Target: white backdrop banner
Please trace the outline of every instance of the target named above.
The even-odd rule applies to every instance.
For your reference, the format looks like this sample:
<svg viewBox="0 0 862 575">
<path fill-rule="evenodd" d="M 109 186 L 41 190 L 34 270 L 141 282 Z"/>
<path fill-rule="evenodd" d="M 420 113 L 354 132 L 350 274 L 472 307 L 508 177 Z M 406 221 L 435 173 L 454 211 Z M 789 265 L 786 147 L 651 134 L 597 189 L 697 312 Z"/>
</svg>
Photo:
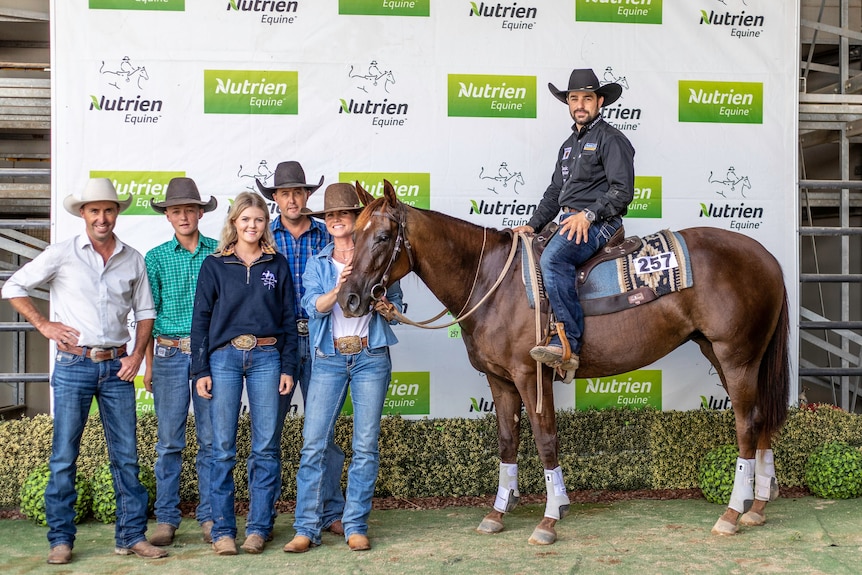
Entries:
<svg viewBox="0 0 862 575">
<path fill-rule="evenodd" d="M 798 1 L 753 0 L 527 0 L 492 2 L 409 0 L 53 0 L 52 9 L 53 154 L 52 165 L 54 241 L 81 233 L 81 222 L 61 209 L 62 197 L 81 189 L 89 177 L 108 177 L 135 202 L 118 222 L 117 235 L 143 253 L 171 237 L 169 222 L 149 207 L 175 175 L 194 178 L 204 196 L 215 195 L 221 208 L 202 219 L 202 232 L 217 238 L 230 200 L 260 179 L 269 186 L 277 162 L 300 160 L 310 180 L 361 182 L 371 193 L 381 193 L 383 177 L 394 183 L 402 200 L 489 227 L 513 227 L 526 222 L 551 179 L 557 150 L 572 128 L 568 110 L 546 89 L 549 82 L 565 87 L 572 68 L 593 68 L 603 83 L 619 82 L 624 94 L 602 114 L 629 137 L 635 147 L 636 197 L 624 222 L 629 235 L 707 225 L 747 234 L 764 244 L 783 265 L 792 310 L 798 309 L 796 148 L 797 130 Z M 411 417 L 474 417 L 494 410 L 487 382 L 470 365 L 457 327 L 432 331 L 398 325 L 399 344 L 392 349 L 394 373 L 385 412 Z M 692 342 L 637 372 L 555 386 L 557 408 L 651 405 L 660 409 L 726 409 L 730 404 L 714 370 Z M 442 306 L 412 274 L 402 281 L 411 319 L 436 316 Z M 792 313 L 792 358 L 797 358 L 797 314 Z M 151 409 L 151 398 L 141 391 L 141 410 Z M 322 206 L 322 192 L 311 197 L 311 208 Z"/>
</svg>

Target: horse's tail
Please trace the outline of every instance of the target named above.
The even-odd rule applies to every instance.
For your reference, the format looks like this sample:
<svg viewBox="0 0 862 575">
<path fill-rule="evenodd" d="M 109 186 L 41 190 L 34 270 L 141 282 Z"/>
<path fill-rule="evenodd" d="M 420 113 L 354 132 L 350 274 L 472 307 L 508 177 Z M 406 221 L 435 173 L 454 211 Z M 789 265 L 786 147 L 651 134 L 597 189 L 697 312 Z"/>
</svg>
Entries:
<svg viewBox="0 0 862 575">
<path fill-rule="evenodd" d="M 762 425 L 761 431 L 762 435 L 771 436 L 781 428 L 787 416 L 790 385 L 789 340 L 789 316 L 787 292 L 785 287 L 782 305 L 777 323 L 761 363 L 758 376 L 757 407 L 761 417 Z"/>
</svg>

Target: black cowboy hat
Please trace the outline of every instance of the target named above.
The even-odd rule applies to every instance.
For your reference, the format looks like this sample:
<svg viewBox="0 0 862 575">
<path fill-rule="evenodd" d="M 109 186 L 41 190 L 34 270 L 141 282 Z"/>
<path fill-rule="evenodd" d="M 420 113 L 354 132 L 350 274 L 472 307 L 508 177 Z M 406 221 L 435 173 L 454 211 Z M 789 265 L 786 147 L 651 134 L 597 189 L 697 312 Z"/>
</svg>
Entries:
<svg viewBox="0 0 862 575">
<path fill-rule="evenodd" d="M 601 106 L 607 106 L 613 103 L 621 96 L 623 88 L 619 83 L 610 83 L 601 85 L 597 77 L 592 69 L 576 69 L 571 72 L 567 89 L 563 90 L 557 89 L 552 83 L 548 83 L 548 87 L 552 94 L 563 103 L 567 103 L 567 96 L 569 92 L 576 91 L 585 91 L 597 93 L 596 95 L 605 98 Z"/>
<path fill-rule="evenodd" d="M 215 197 L 211 196 L 208 202 L 202 201 L 197 187 L 193 179 L 185 177 L 178 177 L 170 180 L 165 195 L 165 200 L 157 203 L 153 197 L 151 200 L 150 205 L 156 212 L 164 214 L 169 206 L 184 205 L 196 205 L 201 207 L 205 213 L 215 210 L 217 206 L 217 201 Z"/>
<path fill-rule="evenodd" d="M 286 161 L 278 164 L 275 171 L 272 187 L 267 187 L 262 184 L 260 180 L 255 180 L 258 188 L 264 197 L 273 202 L 273 195 L 276 190 L 282 188 L 305 188 L 311 194 L 321 186 L 324 180 L 323 176 L 320 177 L 320 181 L 316 184 L 310 184 L 305 182 L 306 178 L 302 166 L 297 161 Z"/>
<path fill-rule="evenodd" d="M 357 214 L 364 209 L 360 201 L 359 195 L 353 184 L 345 183 L 335 183 L 328 186 L 325 191 L 323 209 L 318 211 L 311 211 L 304 207 L 301 213 L 305 215 L 321 218 L 324 218 L 326 213 L 336 211 L 351 211 Z"/>
</svg>

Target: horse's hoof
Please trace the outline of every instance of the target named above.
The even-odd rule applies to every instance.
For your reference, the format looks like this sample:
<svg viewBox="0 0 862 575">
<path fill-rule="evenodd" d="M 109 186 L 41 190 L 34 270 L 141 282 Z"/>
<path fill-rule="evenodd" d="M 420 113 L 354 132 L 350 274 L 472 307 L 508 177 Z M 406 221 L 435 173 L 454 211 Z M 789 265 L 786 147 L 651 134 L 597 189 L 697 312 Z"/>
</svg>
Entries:
<svg viewBox="0 0 862 575">
<path fill-rule="evenodd" d="M 737 533 L 738 529 L 737 525 L 721 518 L 719 518 L 713 527 L 711 533 L 715 535 L 733 535 Z"/>
<path fill-rule="evenodd" d="M 759 526 L 765 524 L 766 520 L 766 516 L 756 512 L 750 511 L 740 516 L 739 523 L 746 526 Z"/>
<path fill-rule="evenodd" d="M 529 544 L 534 545 L 549 545 L 555 543 L 556 539 L 556 534 L 554 531 L 550 531 L 536 527 L 528 541 Z"/>
<path fill-rule="evenodd" d="M 476 529 L 477 532 L 484 534 L 494 534 L 502 532 L 504 530 L 504 526 L 501 522 L 488 518 L 484 518 L 480 524 Z"/>
</svg>

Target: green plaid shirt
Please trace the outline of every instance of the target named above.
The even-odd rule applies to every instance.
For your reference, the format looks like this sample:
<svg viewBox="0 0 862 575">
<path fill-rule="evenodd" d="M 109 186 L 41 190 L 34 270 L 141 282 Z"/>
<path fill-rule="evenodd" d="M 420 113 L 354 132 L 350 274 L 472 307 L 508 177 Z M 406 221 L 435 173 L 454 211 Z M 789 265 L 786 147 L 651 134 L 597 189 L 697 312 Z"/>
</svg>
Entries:
<svg viewBox="0 0 862 575">
<path fill-rule="evenodd" d="M 170 240 L 150 250 L 145 257 L 146 266 L 157 314 L 153 330 L 153 336 L 188 337 L 191 331 L 192 314 L 198 274 L 205 258 L 216 250 L 218 244 L 216 240 L 200 235 L 198 245 L 193 253 L 188 252 L 177 240 L 175 236 Z"/>
</svg>

